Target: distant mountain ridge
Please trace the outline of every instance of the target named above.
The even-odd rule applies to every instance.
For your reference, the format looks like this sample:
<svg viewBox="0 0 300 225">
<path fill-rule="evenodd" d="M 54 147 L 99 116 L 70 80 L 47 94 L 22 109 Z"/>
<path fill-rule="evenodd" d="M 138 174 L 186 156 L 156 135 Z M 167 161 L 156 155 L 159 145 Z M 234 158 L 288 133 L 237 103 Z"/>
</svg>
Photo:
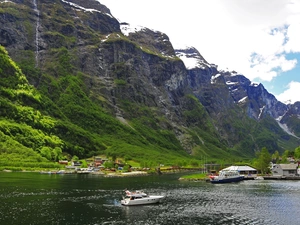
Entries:
<svg viewBox="0 0 300 225">
<path fill-rule="evenodd" d="M 213 70 L 211 77 L 211 85 L 219 78 L 223 77 L 226 84 L 235 103 L 241 105 L 247 105 L 248 109 L 247 110 L 249 117 L 254 119 L 259 120 L 265 116 L 269 115 L 280 123 L 285 123 L 280 119 L 287 113 L 299 117 L 299 113 L 297 105 L 299 105 L 299 102 L 292 104 L 287 105 L 279 101 L 271 94 L 266 90 L 262 84 L 258 83 L 253 83 L 243 75 L 238 73 L 234 71 L 223 71 Z M 185 49 L 175 50 L 178 57 L 179 57 L 185 62 L 187 69 L 193 69 L 200 68 L 204 69 L 207 67 L 212 68 L 216 68 L 216 64 L 208 64 L 207 62 L 194 47 L 188 47 Z M 208 79 L 204 81 L 208 83 Z"/>
<path fill-rule="evenodd" d="M 114 154 L 120 156 L 130 155 L 129 159 L 137 156 L 137 152 L 148 157 L 156 152 L 166 152 L 166 155 L 184 155 L 196 158 L 207 157 L 212 158 L 251 157 L 264 146 L 271 152 L 277 151 L 282 152 L 286 149 L 294 150 L 300 143 L 300 102 L 289 105 L 281 103 L 260 84 L 253 84 L 246 77 L 233 71 L 222 71 L 215 65 L 207 62 L 197 49 L 190 47 L 183 49 L 174 49 L 166 33 L 143 27 L 132 27 L 127 23 L 119 23 L 111 14 L 109 9 L 96 0 L 20 0 L 6 1 L 0 0 L 0 45 L 4 46 L 13 60 L 19 65 L 29 82 L 44 96 L 48 98 L 60 112 L 44 108 L 41 112 L 63 122 L 52 130 L 63 142 L 62 151 L 72 155 L 76 154 L 82 157 L 100 153 Z M 11 118 L 8 113 L 1 118 Z"/>
</svg>

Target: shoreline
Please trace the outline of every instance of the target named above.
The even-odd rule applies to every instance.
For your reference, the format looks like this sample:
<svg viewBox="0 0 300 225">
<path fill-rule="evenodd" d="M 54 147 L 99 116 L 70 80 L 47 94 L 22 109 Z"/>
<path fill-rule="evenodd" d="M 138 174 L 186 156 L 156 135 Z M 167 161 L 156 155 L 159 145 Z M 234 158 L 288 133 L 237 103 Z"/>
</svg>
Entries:
<svg viewBox="0 0 300 225">
<path fill-rule="evenodd" d="M 150 174 L 144 171 L 133 171 L 135 172 L 130 172 L 116 173 L 112 173 L 104 174 L 105 177 L 122 177 L 137 176 L 143 176 L 150 175 Z"/>
<path fill-rule="evenodd" d="M 263 180 L 300 180 L 300 176 L 261 176 L 265 179 Z"/>
<path fill-rule="evenodd" d="M 109 171 L 105 172 L 95 172 L 79 173 L 72 171 L 68 171 L 60 172 L 63 170 L 56 170 L 58 171 L 51 170 L 47 171 L 43 170 L 28 170 L 16 171 L 5 169 L 0 171 L 0 173 L 34 173 L 59 175 L 68 174 L 75 174 L 80 175 L 85 174 L 98 175 L 106 177 L 126 177 L 141 176 L 154 175 L 152 174 L 160 175 L 174 173 L 179 173 L 183 171 L 181 170 L 164 170 L 159 173 L 151 171 L 151 172 L 142 171 L 122 172 L 113 172 Z M 300 176 L 259 176 L 262 177 L 264 181 L 265 180 L 300 180 Z M 208 182 L 211 180 L 207 177 L 197 177 L 189 178 L 181 177 L 177 180 L 184 181 L 203 181 Z M 253 178 L 255 177 L 248 177 L 243 180 L 257 180 Z"/>
<path fill-rule="evenodd" d="M 199 169 L 192 168 L 170 169 L 156 169 L 158 168 L 151 170 L 141 170 L 128 172 L 114 171 L 109 170 L 91 171 L 82 170 L 79 171 L 66 169 L 62 168 L 51 169 L 43 168 L 39 168 L 41 169 L 33 170 L 12 170 L 6 169 L 0 170 L 0 172 L 6 173 L 10 172 L 17 173 L 25 173 L 29 172 L 30 173 L 51 174 L 86 174 L 99 175 L 103 175 L 107 177 L 120 177 L 137 176 L 154 175 L 171 174 L 175 174 L 185 172 L 198 171 Z"/>
<path fill-rule="evenodd" d="M 5 169 L 5 170 L 0 171 L 0 173 L 38 173 L 42 174 L 55 175 L 71 174 L 84 175 L 82 174 L 101 175 L 107 177 L 121 177 L 138 176 L 142 176 L 154 174 L 156 173 L 150 173 L 143 171 L 124 172 L 100 172 L 85 172 L 79 173 L 75 171 L 52 170 L 46 171 L 48 170 L 32 170 L 34 171 L 28 170 L 17 171 L 9 170 Z"/>
</svg>

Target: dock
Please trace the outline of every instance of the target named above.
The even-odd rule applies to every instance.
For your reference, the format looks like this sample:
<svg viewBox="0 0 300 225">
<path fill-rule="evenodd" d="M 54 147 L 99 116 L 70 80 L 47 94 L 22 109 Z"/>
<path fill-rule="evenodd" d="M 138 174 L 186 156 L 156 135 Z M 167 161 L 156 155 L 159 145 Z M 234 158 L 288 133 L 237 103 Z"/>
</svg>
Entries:
<svg viewBox="0 0 300 225">
<path fill-rule="evenodd" d="M 264 180 L 300 180 L 300 176 L 263 176 Z"/>
</svg>

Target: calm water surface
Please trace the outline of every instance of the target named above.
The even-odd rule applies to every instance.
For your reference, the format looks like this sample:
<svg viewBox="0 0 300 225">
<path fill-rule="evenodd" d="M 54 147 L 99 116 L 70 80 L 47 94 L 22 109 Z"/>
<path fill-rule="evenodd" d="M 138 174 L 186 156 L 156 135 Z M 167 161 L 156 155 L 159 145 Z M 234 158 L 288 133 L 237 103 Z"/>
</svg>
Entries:
<svg viewBox="0 0 300 225">
<path fill-rule="evenodd" d="M 148 225 L 203 224 L 210 225 L 227 224 L 249 224 L 296 225 L 300 224 L 300 181 L 243 181 L 239 183 L 225 184 L 213 184 L 201 182 L 178 181 L 180 174 L 121 178 L 106 178 L 95 175 L 50 175 L 34 173 L 0 173 L 0 225 L 57 224 L 83 225 L 88 224 L 111 224 L 115 225 L 134 224 Z M 150 194 L 167 195 L 162 203 L 155 205 L 126 207 L 119 204 L 125 188 L 133 190 L 141 189 Z"/>
</svg>

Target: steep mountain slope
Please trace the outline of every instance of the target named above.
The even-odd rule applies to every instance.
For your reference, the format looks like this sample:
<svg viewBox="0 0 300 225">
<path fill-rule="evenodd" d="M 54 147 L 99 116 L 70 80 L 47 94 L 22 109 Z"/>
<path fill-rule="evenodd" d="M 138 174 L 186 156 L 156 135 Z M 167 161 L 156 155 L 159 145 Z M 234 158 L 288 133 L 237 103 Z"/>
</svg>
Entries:
<svg viewBox="0 0 300 225">
<path fill-rule="evenodd" d="M 140 161 L 149 161 L 147 165 L 151 165 L 151 163 L 164 162 L 174 163 L 181 158 L 188 160 L 190 159 L 187 153 L 183 151 L 176 138 L 166 131 L 160 130 L 161 135 L 157 137 L 147 133 L 143 136 L 137 131 L 121 123 L 116 119 L 105 113 L 95 104 L 87 99 L 86 95 L 80 91 L 72 90 L 68 90 L 69 94 L 64 93 L 66 99 L 68 99 L 68 108 L 61 107 L 62 111 L 49 99 L 37 91 L 34 87 L 30 85 L 20 69 L 14 63 L 9 57 L 3 47 L 0 46 L 0 94 L 0 104 L 1 108 L 0 113 L 0 137 L 1 141 L 0 150 L 1 157 L 0 166 L 5 165 L 16 165 L 20 166 L 33 165 L 47 167 L 54 167 L 55 165 L 45 163 L 49 160 L 57 160 L 62 157 L 68 157 L 68 154 L 84 157 L 91 156 L 104 153 L 113 157 L 120 156 L 129 159 L 137 159 Z M 75 84 L 71 84 L 73 81 L 69 79 L 70 85 L 66 89 L 81 88 Z M 80 104 L 86 104 L 84 109 L 80 107 Z M 66 108 L 73 111 L 69 114 L 67 113 Z M 72 117 L 82 120 L 83 122 L 77 121 Z M 142 133 L 148 130 L 141 128 Z M 78 93 L 82 95 L 76 99 Z M 155 143 L 151 144 L 151 137 Z M 155 160 L 151 162 L 153 156 Z M 18 161 L 17 165 L 13 161 Z M 75 99 L 76 103 L 72 104 Z M 80 86 L 84 85 L 82 82 Z"/>
<path fill-rule="evenodd" d="M 0 112 L 0 166 L 5 165 L 15 166 L 14 161 L 18 162 L 17 166 L 41 167 L 40 166 L 51 168 L 56 166 L 53 164 L 49 164 L 47 158 L 49 153 L 51 159 L 51 153 L 50 149 L 53 149 L 53 156 L 56 157 L 58 153 L 62 153 L 61 147 L 63 143 L 61 139 L 51 132 L 56 121 L 56 120 L 46 115 L 41 114 L 37 108 L 41 108 L 46 106 L 50 107 L 53 105 L 47 105 L 47 99 L 43 98 L 33 87 L 29 85 L 26 78 L 15 64 L 8 56 L 4 48 L 0 46 Z"/>
<path fill-rule="evenodd" d="M 278 118 L 278 122 L 279 120 L 282 127 L 283 125 L 283 129 L 287 130 L 287 132 L 294 136 L 299 137 L 300 135 L 300 120 L 299 122 L 300 116 L 300 102 L 297 102 L 292 105 L 288 105 L 288 110 Z"/>
<path fill-rule="evenodd" d="M 111 14 L 108 8 L 95 0 L 74 0 L 70 1 L 60 0 L 42 0 L 6 1 L 0 0 L 0 44 L 6 48 L 12 58 L 19 66 L 30 82 L 46 100 L 33 106 L 43 114 L 50 116 L 57 121 L 52 131 L 62 142 L 61 148 L 63 152 L 82 157 L 103 153 L 142 160 L 155 159 L 156 163 L 169 159 L 174 162 L 180 157 L 211 158 L 253 157 L 262 147 L 267 147 L 272 152 L 276 150 L 282 151 L 288 148 L 292 150 L 299 145 L 299 130 L 289 118 L 299 121 L 299 111 L 293 106 L 287 106 L 279 102 L 260 85 L 254 85 L 246 78 L 233 72 L 219 71 L 216 65 L 210 64 L 193 48 L 174 50 L 167 34 L 142 27 L 132 27 L 125 23 L 120 24 Z M 274 120 L 281 117 L 294 136 L 287 134 Z M 2 118 L 6 119 L 10 118 L 10 112 L 2 112 Z"/>
</svg>

